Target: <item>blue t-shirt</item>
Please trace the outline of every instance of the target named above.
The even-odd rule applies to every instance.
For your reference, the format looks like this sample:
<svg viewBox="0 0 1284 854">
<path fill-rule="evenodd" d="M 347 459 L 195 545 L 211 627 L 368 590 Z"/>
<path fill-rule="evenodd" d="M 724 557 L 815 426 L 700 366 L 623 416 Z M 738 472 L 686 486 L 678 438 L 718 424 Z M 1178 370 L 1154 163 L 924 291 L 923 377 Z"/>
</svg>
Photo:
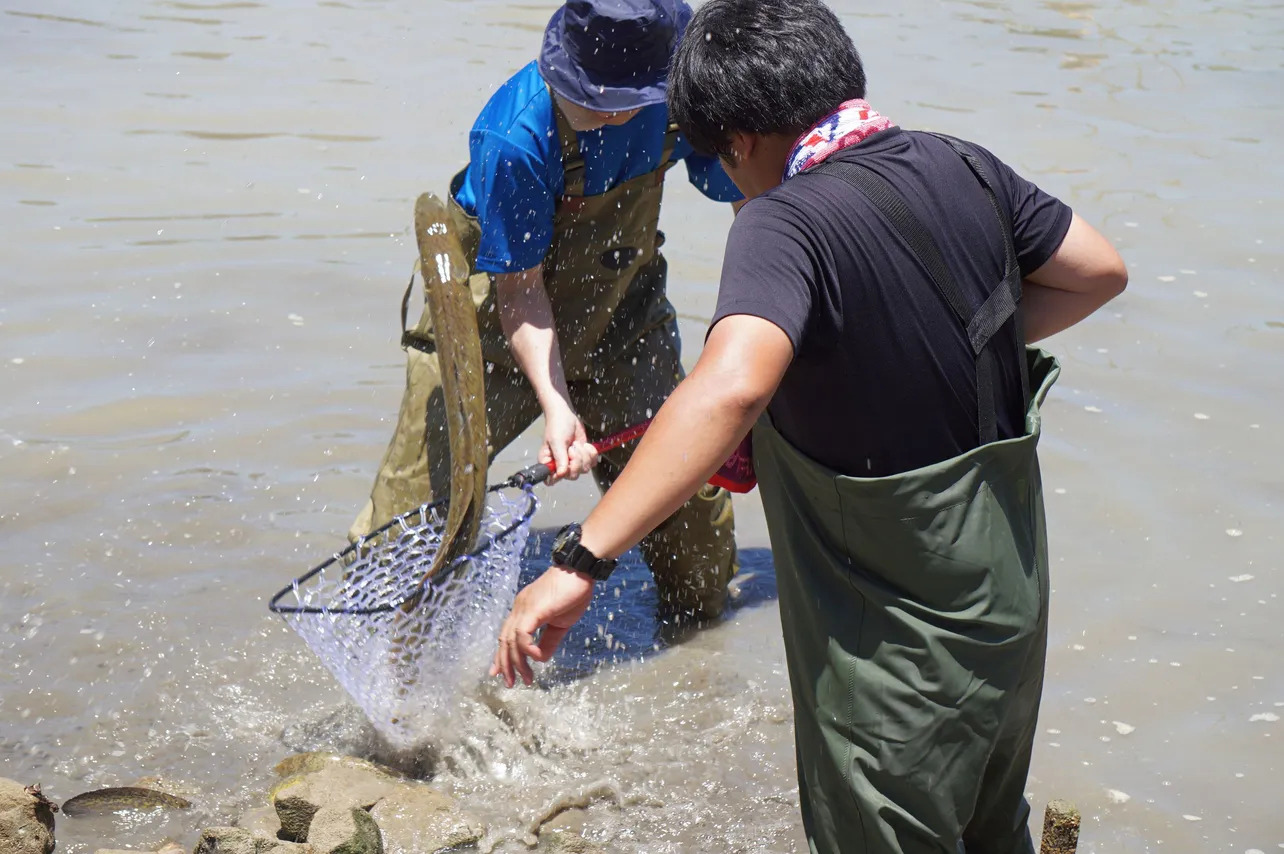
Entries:
<svg viewBox="0 0 1284 854">
<path fill-rule="evenodd" d="M 564 189 L 564 174 L 553 99 L 534 61 L 513 76 L 495 92 L 475 122 L 469 138 L 470 163 L 456 199 L 466 212 L 479 218 L 481 233 L 476 270 L 494 273 L 523 271 L 540 265 L 552 242 L 555 206 Z M 625 124 L 576 133 L 585 161 L 584 194 L 601 195 L 616 186 L 658 168 L 669 120 L 666 104 L 660 103 L 645 108 Z M 714 156 L 697 155 L 685 138 L 680 135 L 671 159 L 685 159 L 690 182 L 714 201 L 733 202 L 743 198 Z"/>
</svg>

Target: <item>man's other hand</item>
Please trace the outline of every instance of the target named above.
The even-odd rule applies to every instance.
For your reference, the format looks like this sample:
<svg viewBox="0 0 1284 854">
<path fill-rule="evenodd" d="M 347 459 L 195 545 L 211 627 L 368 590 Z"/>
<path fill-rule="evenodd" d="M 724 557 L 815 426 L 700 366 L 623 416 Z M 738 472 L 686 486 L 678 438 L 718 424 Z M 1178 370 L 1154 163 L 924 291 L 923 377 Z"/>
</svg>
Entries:
<svg viewBox="0 0 1284 854">
<path fill-rule="evenodd" d="M 491 676 L 502 675 L 506 685 L 513 688 L 518 673 L 527 686 L 535 679 L 528 659 L 545 662 L 550 659 L 569 630 L 583 615 L 591 601 L 594 583 L 587 575 L 554 565 L 537 579 L 519 592 L 509 615 L 501 628 L 498 646 L 490 672 Z M 534 640 L 534 633 L 543 628 L 538 644 Z"/>
</svg>

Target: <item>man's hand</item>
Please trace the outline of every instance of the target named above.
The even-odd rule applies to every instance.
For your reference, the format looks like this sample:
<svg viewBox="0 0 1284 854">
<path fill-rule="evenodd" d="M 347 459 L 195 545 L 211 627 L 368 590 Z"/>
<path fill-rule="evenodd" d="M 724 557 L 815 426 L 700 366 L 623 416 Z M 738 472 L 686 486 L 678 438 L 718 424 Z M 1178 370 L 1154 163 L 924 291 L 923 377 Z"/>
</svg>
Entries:
<svg viewBox="0 0 1284 854">
<path fill-rule="evenodd" d="M 564 399 L 558 398 L 544 409 L 545 429 L 544 440 L 538 455 L 538 460 L 552 468 L 554 473 L 549 479 L 550 483 L 563 479 L 574 480 L 591 469 L 596 464 L 598 456 L 597 451 L 588 441 L 583 423 Z"/>
<path fill-rule="evenodd" d="M 502 675 L 508 688 L 515 685 L 515 672 L 529 686 L 535 677 L 527 658 L 545 663 L 552 656 L 569 630 L 584 613 L 590 603 L 593 591 L 593 581 L 582 573 L 554 566 L 518 593 L 511 612 L 501 628 L 499 643 L 490 672 L 491 676 Z M 534 642 L 533 635 L 542 627 L 543 631 L 538 644 Z"/>
</svg>

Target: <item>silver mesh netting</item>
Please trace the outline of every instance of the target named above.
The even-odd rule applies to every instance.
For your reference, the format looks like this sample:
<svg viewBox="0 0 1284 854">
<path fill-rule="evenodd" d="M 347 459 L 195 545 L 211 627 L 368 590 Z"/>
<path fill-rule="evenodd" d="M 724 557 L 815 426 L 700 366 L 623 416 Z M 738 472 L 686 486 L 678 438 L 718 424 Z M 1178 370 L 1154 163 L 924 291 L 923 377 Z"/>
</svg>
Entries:
<svg viewBox="0 0 1284 854">
<path fill-rule="evenodd" d="M 515 597 L 520 570 L 520 559 L 538 501 L 528 489 L 517 495 L 489 492 L 486 515 L 474 555 L 439 571 L 414 609 L 400 607 L 421 582 L 440 541 L 446 514 L 445 504 L 420 509 L 399 517 L 391 526 L 354 545 L 298 581 L 274 605 L 381 732 L 395 747 L 411 747 L 430 733 L 433 721 L 453 705 L 457 691 L 482 677 L 493 654 L 498 630 Z"/>
</svg>

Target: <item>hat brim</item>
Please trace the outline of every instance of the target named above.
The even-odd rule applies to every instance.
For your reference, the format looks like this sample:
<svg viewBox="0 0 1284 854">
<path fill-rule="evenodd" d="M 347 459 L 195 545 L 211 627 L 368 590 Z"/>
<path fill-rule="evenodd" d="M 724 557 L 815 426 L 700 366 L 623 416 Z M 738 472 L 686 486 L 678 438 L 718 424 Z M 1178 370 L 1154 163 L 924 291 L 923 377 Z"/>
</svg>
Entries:
<svg viewBox="0 0 1284 854">
<path fill-rule="evenodd" d="M 622 112 L 637 109 L 664 102 L 667 95 L 667 70 L 661 70 L 651 75 L 641 76 L 627 85 L 612 85 L 596 79 L 576 64 L 565 50 L 561 42 L 562 18 L 566 7 L 562 7 L 555 12 L 546 28 L 538 65 L 541 75 L 554 92 L 568 101 L 584 108 L 602 112 Z M 684 19 L 680 24 L 680 31 L 686 27 Z"/>
</svg>

